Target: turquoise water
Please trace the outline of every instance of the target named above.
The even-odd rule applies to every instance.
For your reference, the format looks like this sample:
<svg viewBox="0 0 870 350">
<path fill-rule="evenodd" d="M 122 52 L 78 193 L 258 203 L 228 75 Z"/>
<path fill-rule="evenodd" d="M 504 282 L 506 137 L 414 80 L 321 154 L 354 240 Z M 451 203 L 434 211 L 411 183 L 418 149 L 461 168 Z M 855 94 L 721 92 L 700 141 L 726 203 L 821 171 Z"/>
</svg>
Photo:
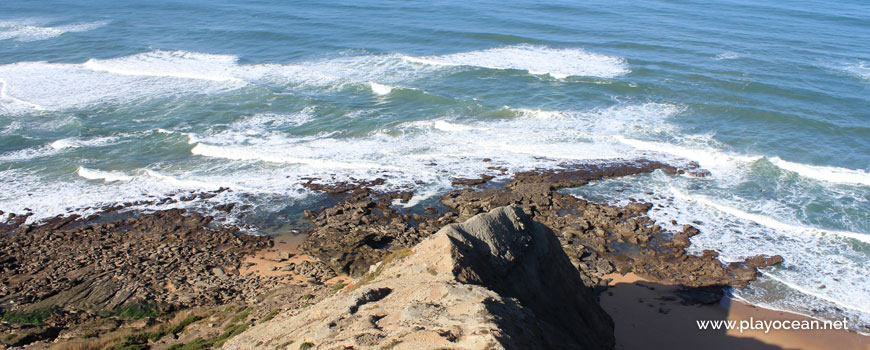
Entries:
<svg viewBox="0 0 870 350">
<path fill-rule="evenodd" d="M 476 176 L 495 164 L 516 171 L 573 161 L 646 157 L 680 163 L 695 161 L 712 173 L 708 178 L 656 174 L 598 182 L 571 192 L 586 198 L 617 203 L 637 198 L 658 204 L 651 215 L 663 222 L 695 223 L 704 233 L 693 238 L 694 249 L 717 249 L 726 262 L 759 253 L 784 255 L 786 264 L 766 271 L 757 284 L 733 294 L 755 304 L 827 318 L 847 316 L 860 328 L 870 324 L 870 116 L 870 6 L 865 2 L 645 2 L 440 2 L 368 2 L 189 1 L 118 5 L 109 1 L 0 2 L 0 211 L 34 211 L 33 220 L 72 212 L 93 212 L 95 207 L 223 186 L 233 189 L 209 200 L 171 204 L 202 209 L 225 201 L 251 205 L 222 218 L 260 231 L 294 218 L 314 196 L 299 185 L 308 176 L 330 181 L 386 177 L 385 188 L 415 188 L 416 196 L 404 206 L 418 205 L 449 189 L 450 178 Z"/>
</svg>

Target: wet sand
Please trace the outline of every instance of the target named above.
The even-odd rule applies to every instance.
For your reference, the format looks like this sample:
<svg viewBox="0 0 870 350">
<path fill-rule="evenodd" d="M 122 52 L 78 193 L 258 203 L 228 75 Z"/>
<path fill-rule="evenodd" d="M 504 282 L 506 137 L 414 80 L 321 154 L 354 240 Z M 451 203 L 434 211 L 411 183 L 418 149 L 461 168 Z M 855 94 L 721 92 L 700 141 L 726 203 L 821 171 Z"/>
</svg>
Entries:
<svg viewBox="0 0 870 350">
<path fill-rule="evenodd" d="M 741 333 L 737 330 L 699 330 L 695 320 L 747 320 L 751 317 L 755 320 L 812 320 L 807 317 L 791 313 L 760 308 L 731 299 L 725 298 L 717 305 L 682 305 L 682 300 L 673 294 L 677 286 L 647 281 L 634 274 L 630 273 L 624 276 L 615 273 L 604 277 L 613 279 L 610 289 L 601 295 L 601 305 L 615 321 L 616 349 L 739 349 L 743 350 L 774 349 L 841 350 L 845 349 L 870 350 L 870 337 L 843 330 L 770 330 L 769 334 L 761 330 L 748 330 Z"/>
</svg>

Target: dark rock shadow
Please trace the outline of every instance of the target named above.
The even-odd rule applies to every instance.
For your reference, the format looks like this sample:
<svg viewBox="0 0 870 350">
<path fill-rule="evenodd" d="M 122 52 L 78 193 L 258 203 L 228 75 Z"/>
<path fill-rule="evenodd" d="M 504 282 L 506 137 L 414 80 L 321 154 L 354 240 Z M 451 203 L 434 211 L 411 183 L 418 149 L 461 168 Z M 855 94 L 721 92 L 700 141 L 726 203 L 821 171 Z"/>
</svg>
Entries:
<svg viewBox="0 0 870 350">
<path fill-rule="evenodd" d="M 779 346 L 766 343 L 758 339 L 729 335 L 724 326 L 718 329 L 708 325 L 707 329 L 699 329 L 698 322 L 709 320 L 714 321 L 727 319 L 731 305 L 730 299 L 724 297 L 719 302 L 715 287 L 694 288 L 669 285 L 644 281 L 617 283 L 601 294 L 600 298 L 602 306 L 615 321 L 616 349 L 624 350 L 645 349 L 678 349 L 767 350 L 784 349 Z"/>
</svg>

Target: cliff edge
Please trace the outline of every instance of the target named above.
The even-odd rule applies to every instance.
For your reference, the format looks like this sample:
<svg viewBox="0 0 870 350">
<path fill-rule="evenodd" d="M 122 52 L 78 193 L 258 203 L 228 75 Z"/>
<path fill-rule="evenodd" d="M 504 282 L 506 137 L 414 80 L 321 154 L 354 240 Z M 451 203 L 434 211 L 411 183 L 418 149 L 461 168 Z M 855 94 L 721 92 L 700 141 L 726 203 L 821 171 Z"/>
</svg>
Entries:
<svg viewBox="0 0 870 350">
<path fill-rule="evenodd" d="M 476 349 L 610 349 L 614 347 L 613 322 L 597 302 L 592 290 L 584 284 L 554 235 L 547 227 L 534 221 L 519 208 L 507 205 L 473 217 L 462 223 L 448 225 L 413 248 L 398 251 L 370 269 L 369 273 L 319 303 L 301 309 L 289 311 L 250 329 L 229 341 L 224 349 Z"/>
</svg>

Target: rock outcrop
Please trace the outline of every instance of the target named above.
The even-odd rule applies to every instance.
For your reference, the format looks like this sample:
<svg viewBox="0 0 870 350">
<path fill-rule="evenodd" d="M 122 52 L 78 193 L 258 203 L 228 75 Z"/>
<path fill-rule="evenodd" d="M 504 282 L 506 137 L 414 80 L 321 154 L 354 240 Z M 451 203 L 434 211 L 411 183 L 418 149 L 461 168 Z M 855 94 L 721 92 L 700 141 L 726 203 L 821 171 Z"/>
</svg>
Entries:
<svg viewBox="0 0 870 350">
<path fill-rule="evenodd" d="M 97 315 L 110 314 L 124 309 L 145 307 L 149 308 L 170 309 L 221 304 L 254 299 L 268 286 L 254 276 L 241 276 L 238 272 L 242 257 L 271 244 L 270 238 L 240 234 L 237 228 L 224 226 L 216 228 L 208 228 L 212 218 L 193 213 L 186 215 L 182 210 L 172 209 L 112 221 L 92 222 L 74 216 L 34 225 L 22 225 L 13 231 L 0 234 L 0 312 L 33 313 L 42 312 L 64 326 L 83 322 Z"/>
<path fill-rule="evenodd" d="M 411 193 L 377 193 L 365 187 L 342 184 L 334 188 L 323 186 L 312 188 L 332 193 L 341 193 L 345 191 L 347 198 L 334 206 L 317 212 L 307 211 L 305 213 L 315 227 L 302 247 L 307 254 L 320 260 L 336 272 L 356 276 L 364 274 L 372 264 L 383 259 L 392 251 L 389 247 L 409 247 L 415 245 L 423 238 L 427 237 L 445 225 L 454 221 L 455 213 L 448 213 L 441 216 L 403 215 L 391 207 L 393 199 L 408 200 Z"/>
<path fill-rule="evenodd" d="M 289 312 L 256 326 L 226 343 L 225 349 L 366 349 L 373 348 L 410 349 L 448 348 L 453 349 L 609 349 L 614 347 L 613 322 L 597 303 L 592 290 L 584 285 L 579 273 L 571 264 L 553 233 L 515 206 L 505 206 L 477 215 L 463 223 L 447 225 L 412 249 L 399 250 L 371 268 L 369 273 L 325 300 L 308 308 Z"/>
<path fill-rule="evenodd" d="M 514 205 L 554 231 L 572 262 L 581 273 L 585 284 L 590 287 L 607 285 L 598 277 L 609 273 L 633 271 L 650 279 L 694 287 L 721 286 L 745 286 L 757 277 L 757 269 L 782 262 L 781 256 L 756 256 L 740 261 L 722 263 L 715 251 L 706 251 L 699 255 L 689 254 L 690 238 L 700 232 L 688 225 L 678 232 L 666 230 L 648 216 L 653 204 L 634 202 L 622 207 L 586 201 L 560 191 L 567 188 L 582 186 L 594 180 L 662 171 L 673 174 L 686 173 L 703 176 L 703 171 L 692 164 L 679 168 L 664 163 L 642 159 L 631 161 L 567 164 L 555 169 L 539 169 L 519 173 L 499 183 L 485 184 L 493 177 L 487 176 L 462 184 L 474 186 L 452 191 L 441 196 L 442 211 L 429 207 L 425 215 L 404 213 L 391 206 L 393 200 L 408 200 L 410 193 L 380 193 L 365 185 L 341 184 L 333 188 L 322 186 L 311 188 L 346 196 L 331 207 L 307 212 L 314 227 L 302 249 L 338 272 L 360 277 L 371 264 L 400 249 L 410 247 L 448 223 L 457 222 L 501 206 Z"/>
</svg>

